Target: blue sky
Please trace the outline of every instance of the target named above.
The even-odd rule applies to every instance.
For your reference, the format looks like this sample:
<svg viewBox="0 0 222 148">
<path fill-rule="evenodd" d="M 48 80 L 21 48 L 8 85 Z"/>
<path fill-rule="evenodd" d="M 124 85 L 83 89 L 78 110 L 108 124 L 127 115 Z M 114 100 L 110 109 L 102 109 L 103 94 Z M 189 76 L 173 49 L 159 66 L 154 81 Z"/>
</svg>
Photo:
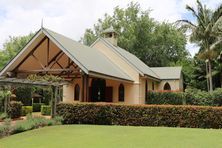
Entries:
<svg viewBox="0 0 222 148">
<path fill-rule="evenodd" d="M 44 19 L 44 26 L 58 32 L 70 37 L 78 41 L 83 34 L 86 28 L 91 28 L 97 22 L 98 18 L 102 18 L 105 13 L 112 14 L 114 6 L 119 6 L 125 8 L 132 0 L 65 0 L 34 0 L 0 0 L 0 48 L 2 48 L 4 41 L 8 39 L 9 36 L 14 36 L 25 35 L 31 32 L 37 31 L 40 27 L 42 18 Z M 163 21 L 174 22 L 179 19 L 190 19 L 193 17 L 189 15 L 185 9 L 185 5 L 188 4 L 195 7 L 195 0 L 134 0 L 139 2 L 143 10 L 152 9 L 151 16 L 152 17 L 159 21 Z M 217 7 L 221 0 L 201 0 L 208 7 L 213 8 Z M 187 48 L 190 52 L 192 56 L 199 50 L 195 45 L 188 43 Z"/>
</svg>

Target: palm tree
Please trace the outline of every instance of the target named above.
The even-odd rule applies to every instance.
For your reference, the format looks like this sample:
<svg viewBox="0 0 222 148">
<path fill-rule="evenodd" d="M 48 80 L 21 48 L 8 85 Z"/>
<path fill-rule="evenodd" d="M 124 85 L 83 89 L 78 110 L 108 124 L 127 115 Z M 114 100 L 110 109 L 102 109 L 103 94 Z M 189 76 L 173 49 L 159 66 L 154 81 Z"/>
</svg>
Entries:
<svg viewBox="0 0 222 148">
<path fill-rule="evenodd" d="M 205 5 L 204 7 L 199 0 L 197 0 L 197 10 L 196 10 L 192 7 L 188 5 L 186 5 L 186 9 L 190 12 L 192 13 L 196 20 L 196 23 L 192 23 L 191 21 L 187 20 L 180 20 L 176 22 L 181 23 L 183 23 L 181 27 L 187 29 L 191 31 L 190 41 L 197 44 L 200 48 L 198 55 L 198 57 L 206 60 L 207 68 L 206 70 L 207 74 L 207 78 L 209 78 L 209 90 L 211 93 L 213 89 L 212 74 L 212 67 L 211 63 L 214 58 L 216 57 L 215 50 L 218 46 L 218 44 L 222 43 L 222 37 L 221 39 L 222 29 L 221 25 L 222 23 L 222 4 L 216 9 L 213 11 L 209 9 L 207 9 Z"/>
</svg>

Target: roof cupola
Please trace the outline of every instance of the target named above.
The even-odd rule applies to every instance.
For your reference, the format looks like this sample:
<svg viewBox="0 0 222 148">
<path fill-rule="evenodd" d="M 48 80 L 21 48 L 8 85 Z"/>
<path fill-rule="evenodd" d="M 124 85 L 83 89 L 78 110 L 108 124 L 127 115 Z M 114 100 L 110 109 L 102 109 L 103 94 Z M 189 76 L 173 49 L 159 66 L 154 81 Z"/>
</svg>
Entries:
<svg viewBox="0 0 222 148">
<path fill-rule="evenodd" d="M 117 37 L 118 33 L 114 30 L 112 26 L 109 28 L 105 29 L 102 33 L 104 38 L 114 45 L 115 46 L 117 46 Z"/>
</svg>

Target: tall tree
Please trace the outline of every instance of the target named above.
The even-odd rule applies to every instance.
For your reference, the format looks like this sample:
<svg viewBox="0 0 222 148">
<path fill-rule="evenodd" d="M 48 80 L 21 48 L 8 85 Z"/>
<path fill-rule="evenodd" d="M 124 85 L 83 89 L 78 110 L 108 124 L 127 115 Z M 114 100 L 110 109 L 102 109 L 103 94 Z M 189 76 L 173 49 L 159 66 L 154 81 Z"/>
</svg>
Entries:
<svg viewBox="0 0 222 148">
<path fill-rule="evenodd" d="M 3 44 L 3 48 L 4 49 L 0 50 L 0 70 L 17 54 L 27 43 L 33 36 L 35 34 L 31 33 L 30 34 L 25 36 L 11 37 L 10 35 L 9 40 L 8 40 Z"/>
<path fill-rule="evenodd" d="M 104 19 L 99 19 L 97 23 L 95 24 L 93 29 L 87 29 L 82 39 L 82 42 L 87 45 L 91 44 L 100 36 L 102 31 L 112 26 L 119 35 L 118 38 L 118 45 L 123 48 L 134 54 L 138 57 L 149 66 L 169 66 L 172 62 L 176 63 L 179 60 L 187 57 L 188 53 L 185 48 L 186 40 L 184 33 L 180 31 L 172 24 L 164 22 L 165 23 L 159 23 L 149 16 L 150 10 L 142 11 L 138 3 L 130 3 L 126 9 L 121 8 L 115 6 L 113 15 L 104 14 Z"/>
<path fill-rule="evenodd" d="M 197 1 L 197 10 L 196 10 L 192 7 L 188 5 L 186 7 L 187 10 L 192 13 L 196 20 L 196 24 L 188 20 L 181 20 L 177 21 L 183 23 L 182 27 L 188 29 L 192 31 L 191 37 L 190 38 L 191 42 L 197 43 L 200 46 L 199 57 L 200 58 L 206 59 L 207 68 L 206 73 L 207 71 L 207 77 L 209 77 L 209 90 L 211 93 L 213 89 L 212 74 L 212 60 L 216 57 L 215 50 L 216 49 L 218 44 L 222 42 L 221 36 L 220 36 L 222 32 L 219 28 L 220 23 L 222 20 L 222 4 L 215 10 L 213 11 L 209 9 L 208 9 L 198 0 Z"/>
</svg>

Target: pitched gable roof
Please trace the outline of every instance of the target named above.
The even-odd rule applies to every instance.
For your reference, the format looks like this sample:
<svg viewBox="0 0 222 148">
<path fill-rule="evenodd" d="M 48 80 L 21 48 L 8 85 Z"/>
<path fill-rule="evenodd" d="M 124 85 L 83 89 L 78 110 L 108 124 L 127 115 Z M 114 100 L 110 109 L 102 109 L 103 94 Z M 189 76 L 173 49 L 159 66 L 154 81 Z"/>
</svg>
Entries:
<svg viewBox="0 0 222 148">
<path fill-rule="evenodd" d="M 167 79 L 165 80 L 172 79 L 179 79 L 181 78 L 182 68 L 183 67 L 152 67 L 151 69 L 157 74 L 159 75 L 160 79 L 164 80 Z"/>
<path fill-rule="evenodd" d="M 113 77 L 129 81 L 133 81 L 130 77 L 119 68 L 101 53 L 97 50 L 84 45 L 69 38 L 50 30 L 45 28 L 42 28 L 40 32 L 41 33 L 45 35 L 53 42 L 71 59 L 86 73 L 88 74 L 95 73 Z M 26 46 L 1 72 L 0 75 L 4 75 L 8 70 L 13 70 L 13 68 L 10 68 L 10 64 L 15 63 L 18 58 L 23 54 L 29 54 L 23 50 L 27 50 Z M 39 35 L 39 32 L 38 34 L 35 35 Z"/>
<path fill-rule="evenodd" d="M 137 57 L 131 53 L 129 52 L 124 49 L 120 48 L 119 46 L 115 46 L 113 45 L 107 40 L 103 38 L 99 38 L 98 40 L 100 40 L 104 42 L 107 46 L 111 47 L 111 49 L 112 49 L 118 54 L 126 60 L 126 62 L 133 66 L 141 75 L 146 75 L 156 79 L 159 79 L 159 76 L 148 66 Z"/>
</svg>

